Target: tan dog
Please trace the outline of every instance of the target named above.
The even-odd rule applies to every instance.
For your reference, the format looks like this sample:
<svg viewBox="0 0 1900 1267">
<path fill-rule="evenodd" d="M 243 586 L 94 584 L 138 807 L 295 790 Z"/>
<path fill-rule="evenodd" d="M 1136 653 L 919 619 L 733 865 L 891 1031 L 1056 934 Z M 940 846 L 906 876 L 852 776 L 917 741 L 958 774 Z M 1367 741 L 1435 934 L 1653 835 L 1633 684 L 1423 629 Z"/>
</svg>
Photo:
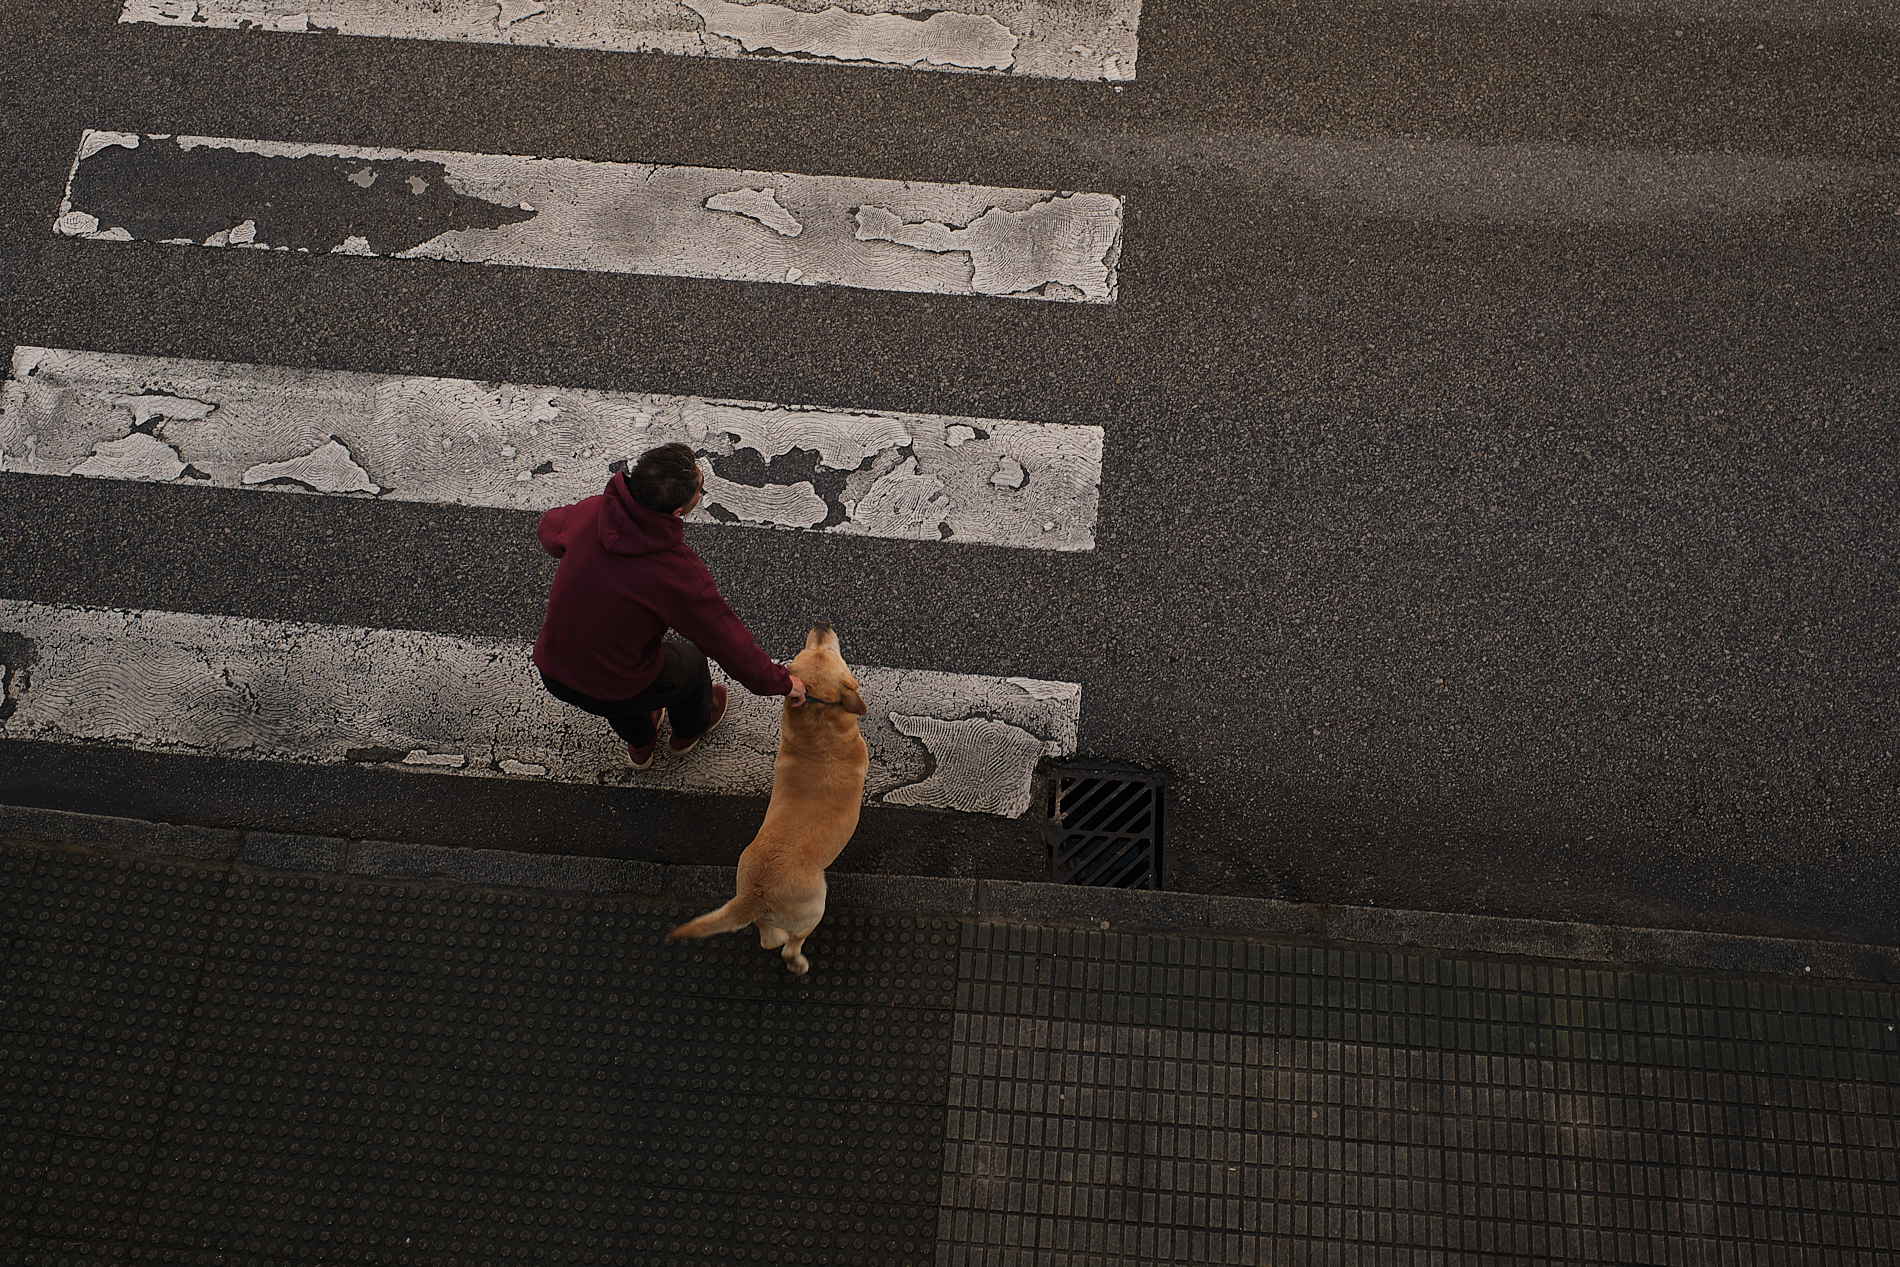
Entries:
<svg viewBox="0 0 1900 1267">
<path fill-rule="evenodd" d="M 811 629 L 805 646 L 789 667 L 807 685 L 807 702 L 798 707 L 785 704 L 771 796 L 762 827 L 738 860 L 736 896 L 724 906 L 672 930 L 666 940 L 707 937 L 757 923 L 762 948 L 779 948 L 789 971 L 802 976 L 810 967 L 800 948 L 824 915 L 827 890 L 823 872 L 849 842 L 858 824 L 869 755 L 856 719 L 867 712 L 857 682 L 840 657 L 838 639 L 829 625 L 819 623 Z"/>
</svg>

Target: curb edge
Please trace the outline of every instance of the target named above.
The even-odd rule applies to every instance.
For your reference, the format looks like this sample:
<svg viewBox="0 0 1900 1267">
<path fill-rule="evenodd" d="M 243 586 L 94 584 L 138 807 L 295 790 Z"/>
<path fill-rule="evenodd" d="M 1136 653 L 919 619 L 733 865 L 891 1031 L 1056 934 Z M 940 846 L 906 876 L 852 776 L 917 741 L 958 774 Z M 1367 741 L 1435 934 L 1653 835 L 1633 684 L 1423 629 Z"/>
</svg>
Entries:
<svg viewBox="0 0 1900 1267">
<path fill-rule="evenodd" d="M 1269 940 L 1303 938 L 1343 944 L 1426 948 L 1444 951 L 1614 965 L 1623 968 L 1692 969 L 1890 984 L 1900 982 L 1900 947 L 1378 908 L 1331 906 L 1169 891 L 1100 890 L 1050 883 L 828 872 L 831 903 L 842 909 L 883 910 L 985 922 Z M 732 892 L 734 868 L 653 863 L 588 856 L 542 854 L 178 825 L 31 807 L 0 805 L 0 842 L 22 846 L 81 847 L 322 874 L 448 881 L 482 887 L 670 899 L 685 905 L 722 902 Z"/>
</svg>

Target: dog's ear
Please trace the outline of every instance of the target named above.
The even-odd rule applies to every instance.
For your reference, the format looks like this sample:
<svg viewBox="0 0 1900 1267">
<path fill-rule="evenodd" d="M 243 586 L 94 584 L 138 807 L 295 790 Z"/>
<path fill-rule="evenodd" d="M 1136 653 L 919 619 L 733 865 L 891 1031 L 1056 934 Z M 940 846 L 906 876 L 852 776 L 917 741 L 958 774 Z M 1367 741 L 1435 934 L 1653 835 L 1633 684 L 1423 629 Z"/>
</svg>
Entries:
<svg viewBox="0 0 1900 1267">
<path fill-rule="evenodd" d="M 846 686 L 841 693 L 841 703 L 847 712 L 859 716 L 866 716 L 868 709 L 861 696 L 857 687 L 853 686 Z"/>
</svg>

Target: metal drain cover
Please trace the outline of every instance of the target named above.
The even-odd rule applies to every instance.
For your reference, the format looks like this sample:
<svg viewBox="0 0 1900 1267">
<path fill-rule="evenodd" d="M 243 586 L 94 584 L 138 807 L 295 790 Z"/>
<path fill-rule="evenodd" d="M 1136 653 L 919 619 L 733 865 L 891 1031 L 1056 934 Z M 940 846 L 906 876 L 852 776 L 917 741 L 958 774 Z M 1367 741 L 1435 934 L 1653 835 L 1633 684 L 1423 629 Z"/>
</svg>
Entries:
<svg viewBox="0 0 1900 1267">
<path fill-rule="evenodd" d="M 1071 766 L 1056 769 L 1049 792 L 1049 818 L 1045 829 L 1055 881 L 1094 887 L 1160 889 L 1162 873 L 1161 849 L 1164 796 L 1163 779 L 1147 771 Z"/>
</svg>

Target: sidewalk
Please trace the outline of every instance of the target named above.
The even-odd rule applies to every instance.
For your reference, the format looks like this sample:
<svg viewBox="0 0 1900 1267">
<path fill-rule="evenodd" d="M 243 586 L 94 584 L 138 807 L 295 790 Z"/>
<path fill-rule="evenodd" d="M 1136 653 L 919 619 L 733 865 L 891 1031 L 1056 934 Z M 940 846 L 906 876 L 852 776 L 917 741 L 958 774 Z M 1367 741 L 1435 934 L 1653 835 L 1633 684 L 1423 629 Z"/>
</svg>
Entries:
<svg viewBox="0 0 1900 1267">
<path fill-rule="evenodd" d="M 1894 1260 L 1900 1208 L 1898 953 L 1864 948 L 969 882 L 838 876 L 802 983 L 745 935 L 667 947 L 663 931 L 730 894 L 730 871 L 212 831 L 0 807 L 0 1099 L 5 1105 L 0 1261 L 12 1263 L 969 1264 L 1886 1263 Z"/>
</svg>

